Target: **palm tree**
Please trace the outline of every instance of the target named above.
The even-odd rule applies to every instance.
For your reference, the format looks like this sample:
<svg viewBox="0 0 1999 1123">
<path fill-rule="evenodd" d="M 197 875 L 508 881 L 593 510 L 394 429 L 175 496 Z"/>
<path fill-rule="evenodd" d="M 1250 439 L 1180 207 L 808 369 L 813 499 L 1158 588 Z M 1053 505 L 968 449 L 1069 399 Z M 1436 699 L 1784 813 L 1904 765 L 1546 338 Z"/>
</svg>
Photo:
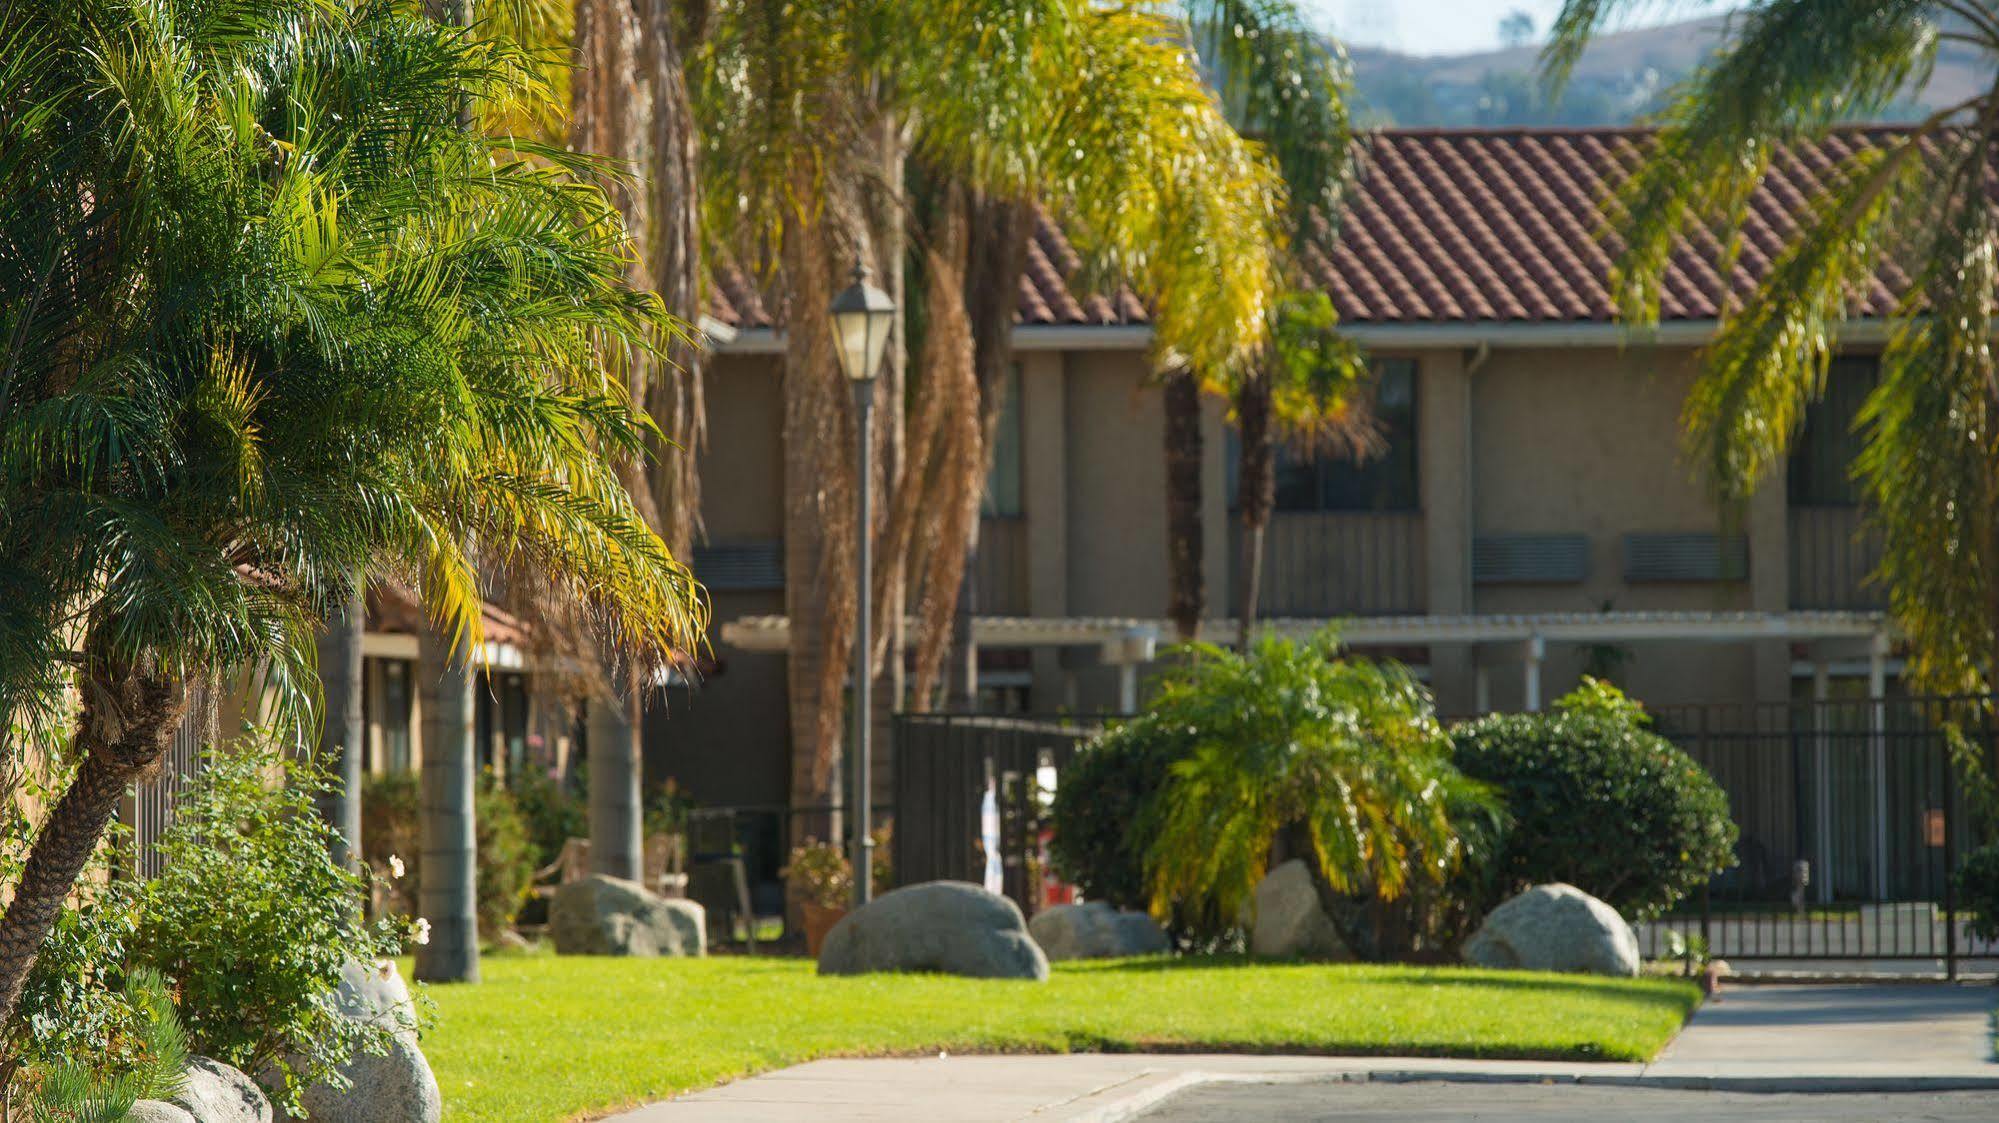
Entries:
<svg viewBox="0 0 1999 1123">
<path fill-rule="evenodd" d="M 1895 329 L 1882 352 L 1880 381 L 1858 416 L 1865 447 L 1855 467 L 1884 548 L 1878 574 L 1911 647 L 1909 676 L 1924 689 L 1950 694 L 1990 692 L 1999 660 L 1999 445 L 1989 438 L 1999 422 L 1999 384 L 1991 347 L 1999 272 L 1999 215 L 1990 202 L 1999 147 L 1999 85 L 1992 85 L 1905 128 L 1873 132 L 1839 148 L 1821 147 L 1828 189 L 1811 203 L 1758 285 L 1727 305 L 1684 410 L 1688 442 L 1725 504 L 1743 501 L 1782 461 L 1809 405 L 1819 397 L 1852 294 L 1868 287 L 1884 261 L 1906 278 Z M 1683 84 L 1639 164 L 1612 200 L 1611 223 L 1620 241 L 1611 279 L 1622 318 L 1642 328 L 1659 318 L 1661 276 L 1683 233 L 1711 227 L 1720 234 L 1726 265 L 1744 236 L 1747 202 L 1771 163 L 1843 122 L 1877 112 L 1925 75 L 1941 43 L 1968 48 L 1999 64 L 1999 6 L 1987 0 L 1919 0 L 1891 4 L 1758 0 L 1738 12 L 1722 50 Z M 1568 0 L 1544 59 L 1551 79 L 1559 83 L 1592 34 L 1627 4 L 1615 0 Z M 1988 778 L 1999 777 L 1999 756 L 1985 761 Z"/>
<path fill-rule="evenodd" d="M 357 578 L 347 599 L 330 612 L 318 646 L 317 659 L 322 698 L 320 752 L 336 781 L 324 798 L 321 810 L 338 837 L 332 848 L 334 860 L 344 866 L 359 862 L 361 852 L 360 813 L 361 760 L 366 729 L 363 715 L 365 604 L 363 581 Z"/>
<path fill-rule="evenodd" d="M 1205 612 L 1205 584 L 1201 568 L 1199 399 L 1204 391 L 1226 400 L 1240 439 L 1237 506 L 1241 525 L 1235 605 L 1239 648 L 1247 653 L 1258 608 L 1264 537 L 1274 503 L 1276 447 L 1287 441 L 1304 449 L 1365 442 L 1365 414 L 1352 408 L 1359 368 L 1357 350 L 1338 336 L 1329 301 L 1303 291 L 1295 251 L 1283 259 L 1286 293 L 1271 304 L 1267 343 L 1242 364 L 1170 370 L 1165 383 L 1169 556 L 1169 613 L 1183 642 L 1192 639 Z M 1234 126 L 1269 145 L 1289 191 L 1289 247 L 1323 236 L 1348 173 L 1351 127 L 1346 105 L 1350 82 L 1344 55 L 1336 45 L 1308 27 L 1293 0 L 1186 0 L 1188 38 L 1214 75 L 1219 96 Z"/>
<path fill-rule="evenodd" d="M 1202 643 L 1165 676 L 1144 721 L 1152 729 L 1187 730 L 1195 745 L 1149 802 L 1140 836 L 1151 839 L 1144 859 L 1156 914 L 1168 915 L 1175 906 L 1199 916 L 1234 918 L 1247 913 L 1276 845 L 1309 862 L 1320 895 L 1348 947 L 1363 958 L 1381 959 L 1393 946 L 1372 906 L 1440 882 L 1459 867 L 1474 827 L 1495 813 L 1491 795 L 1456 771 L 1451 746 L 1425 690 L 1400 665 L 1342 658 L 1331 634 L 1303 644 L 1266 634 L 1245 654 Z"/>
<path fill-rule="evenodd" d="M 849 3 L 783 8 L 747 2 L 719 7 L 700 85 L 711 178 L 711 229 L 733 231 L 739 261 L 772 263 L 786 317 L 785 402 L 787 605 L 790 627 L 789 692 L 794 744 L 806 747 L 792 781 L 795 805 L 836 803 L 842 692 L 854 627 L 853 415 L 833 364 L 825 308 L 836 280 L 857 257 L 889 277 L 901 255 L 902 207 L 886 205 L 901 186 L 888 177 L 903 128 L 926 173 L 1016 205 L 1045 198 L 1111 271 L 1161 295 L 1158 322 L 1162 342 L 1219 362 L 1256 337 L 1273 287 L 1268 232 L 1283 197 L 1268 166 L 1230 130 L 1197 84 L 1167 23 L 1146 8 L 1104 8 L 1077 0 L 933 0 L 915 4 Z M 917 504 L 956 529 L 919 559 L 907 549 L 880 550 L 884 608 L 895 603 L 894 573 L 923 574 L 917 691 L 926 694 L 947 635 L 985 458 L 976 408 L 964 413 L 973 349 L 967 328 L 934 335 L 950 369 L 924 370 L 905 449 L 880 482 L 891 491 L 886 534 L 912 509 L 895 480 L 925 480 L 921 467 L 939 457 L 956 466 L 941 500 Z M 956 422 L 925 428 L 923 394 L 934 392 Z M 953 302 L 925 313 L 930 322 L 972 321 Z M 876 391 L 893 403 L 905 397 L 892 373 Z M 925 432 L 956 442 L 917 445 Z M 964 276 L 964 266 L 945 259 L 943 269 Z M 952 289 L 926 281 L 926 293 Z"/>
<path fill-rule="evenodd" d="M 602 186 L 617 205 L 637 249 L 627 266 L 632 285 L 657 290 L 667 310 L 689 324 L 699 321 L 704 283 L 698 184 L 699 134 L 687 88 L 687 58 L 704 37 L 708 6 L 700 0 L 645 0 L 641 3 L 575 0 L 570 30 L 549 19 L 552 33 L 572 32 L 576 67 L 570 74 L 569 147 L 608 158 Z M 625 357 L 629 396 L 645 405 L 658 431 L 646 458 L 628 458 L 621 467 L 627 489 L 648 522 L 679 556 L 690 550 L 699 522 L 698 453 L 705 437 L 700 348 L 686 338 L 674 340 L 657 360 L 642 355 Z M 642 799 L 644 685 L 613 657 L 602 662 L 590 708 L 591 861 L 595 871 L 632 880 L 643 876 Z"/>
<path fill-rule="evenodd" d="M 303 736 L 315 701 L 313 631 L 366 572 L 408 581 L 460 656 L 479 650 L 481 604 L 474 566 L 544 570 L 599 614 L 609 638 L 649 665 L 698 643 L 707 612 L 692 578 L 634 512 L 611 463 L 641 445 L 644 428 L 619 382 L 604 377 L 594 343 L 604 337 L 646 342 L 677 329 L 654 300 L 625 283 L 616 214 L 564 153 L 460 126 L 467 101 L 525 101 L 541 95 L 526 61 L 389 5 L 342 6 L 292 0 L 232 9 L 227 19 L 185 0 L 85 0 L 53 7 L 0 9 L 0 267 L 0 575 L 11 604 L 0 638 L 0 708 L 44 739 L 59 736 L 71 683 L 81 697 L 67 754 L 77 772 L 47 818 L 0 924 L 0 1017 L 10 1015 L 38 946 L 129 783 L 156 767 L 198 678 L 258 668 L 281 726 Z"/>
</svg>

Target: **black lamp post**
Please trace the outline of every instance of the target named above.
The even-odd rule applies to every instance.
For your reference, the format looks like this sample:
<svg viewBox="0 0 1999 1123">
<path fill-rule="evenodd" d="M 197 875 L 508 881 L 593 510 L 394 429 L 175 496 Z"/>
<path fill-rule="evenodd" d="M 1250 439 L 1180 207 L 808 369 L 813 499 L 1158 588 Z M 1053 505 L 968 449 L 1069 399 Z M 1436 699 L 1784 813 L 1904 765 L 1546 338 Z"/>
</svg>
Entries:
<svg viewBox="0 0 1999 1123">
<path fill-rule="evenodd" d="M 871 490 L 871 430 L 875 381 L 896 316 L 896 305 L 889 295 L 869 284 L 866 265 L 855 265 L 852 283 L 835 297 L 830 306 L 838 361 L 853 389 L 858 421 L 858 521 L 857 578 L 858 608 L 853 675 L 853 831 L 851 849 L 856 906 L 865 904 L 872 898 L 870 726 L 871 694 L 870 656 Z"/>
</svg>

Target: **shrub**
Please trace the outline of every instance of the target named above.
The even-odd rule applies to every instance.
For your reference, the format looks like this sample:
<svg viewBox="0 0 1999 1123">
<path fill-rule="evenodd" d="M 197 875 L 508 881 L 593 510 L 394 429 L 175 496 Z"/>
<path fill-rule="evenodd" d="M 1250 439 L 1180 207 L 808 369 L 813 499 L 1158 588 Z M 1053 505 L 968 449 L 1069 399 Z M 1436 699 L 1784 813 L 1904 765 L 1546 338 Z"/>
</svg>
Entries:
<svg viewBox="0 0 1999 1123">
<path fill-rule="evenodd" d="M 1529 885 L 1564 881 L 1603 900 L 1634 921 L 1655 918 L 1732 863 L 1737 831 L 1729 816 L 1726 795 L 1699 764 L 1651 730 L 1643 709 L 1610 686 L 1587 678 L 1579 690 L 1559 701 L 1551 713 L 1494 715 L 1462 724 L 1452 731 L 1457 765 L 1467 775 L 1492 784 L 1504 798 L 1514 822 L 1493 862 L 1488 905 Z"/>
<path fill-rule="evenodd" d="M 332 1000 L 343 965 L 400 953 L 409 929 L 399 922 L 357 924 L 367 888 L 362 878 L 331 860 L 332 831 L 315 812 L 315 798 L 331 786 L 325 774 L 309 763 L 289 758 L 269 739 L 251 738 L 212 751 L 201 773 L 189 784 L 159 845 L 163 873 L 137 890 L 138 922 L 131 938 L 132 959 L 158 969 L 174 983 L 189 1043 L 197 1052 L 253 1073 L 274 1071 L 283 1086 L 277 1094 L 297 1116 L 296 1095 L 306 1086 L 331 1078 L 359 1050 L 382 1052 L 392 1027 L 363 1025 L 339 1015 Z"/>
<path fill-rule="evenodd" d="M 533 851 L 533 859 L 538 868 L 555 861 L 567 840 L 589 836 L 587 802 L 582 793 L 580 776 L 566 783 L 541 771 L 527 770 L 510 779 L 510 790 L 524 821 Z"/>
<path fill-rule="evenodd" d="M 1985 941 L 1999 940 L 1999 843 L 1992 843 L 1969 852 L 1953 875 L 1959 908 L 1974 915 L 1968 926 L 1972 934 Z"/>
<path fill-rule="evenodd" d="M 108 1074 L 100 1056 L 81 1052 L 69 1058 L 45 1062 L 28 1072 L 32 1114 L 37 1123 L 112 1123 L 125 1119 L 139 1099 L 168 1099 L 184 1090 L 189 1052 L 187 1040 L 164 979 L 154 969 L 141 967 L 128 974 L 120 995 L 135 1017 L 135 1054 Z"/>
<path fill-rule="evenodd" d="M 786 866 L 779 873 L 785 879 L 788 892 L 797 899 L 826 908 L 844 908 L 852 903 L 854 891 L 853 867 L 841 847 L 834 843 L 808 838 L 802 844 L 792 849 Z"/>
<path fill-rule="evenodd" d="M 482 777 L 474 796 L 478 928 L 483 939 L 492 940 L 511 925 L 530 893 L 537 864 L 529 824 L 512 795 L 486 775 Z M 405 876 L 390 879 L 389 909 L 407 916 L 420 916 L 421 884 L 420 840 L 421 786 L 417 773 L 405 772 L 370 777 L 363 785 L 363 849 L 366 860 L 377 872 L 390 871 L 391 857 L 400 862 Z"/>
<path fill-rule="evenodd" d="M 1190 730 L 1159 713 L 1141 715 L 1106 732 L 1077 753 L 1061 772 L 1052 807 L 1053 831 L 1049 855 L 1058 877 L 1076 886 L 1086 899 L 1103 901 L 1121 909 L 1148 909 L 1151 899 L 1142 858 L 1152 843 L 1143 811 L 1175 765 L 1191 756 L 1198 742 Z"/>
</svg>

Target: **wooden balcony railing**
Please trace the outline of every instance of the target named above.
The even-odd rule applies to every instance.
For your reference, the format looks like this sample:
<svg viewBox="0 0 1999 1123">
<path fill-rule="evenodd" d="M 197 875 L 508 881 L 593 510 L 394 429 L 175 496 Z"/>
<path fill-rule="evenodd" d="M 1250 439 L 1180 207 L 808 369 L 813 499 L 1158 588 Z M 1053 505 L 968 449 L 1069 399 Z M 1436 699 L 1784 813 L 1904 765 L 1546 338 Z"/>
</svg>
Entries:
<svg viewBox="0 0 1999 1123">
<path fill-rule="evenodd" d="M 975 572 L 977 604 L 976 611 L 979 615 L 1023 616 L 1028 614 L 1028 576 L 1027 525 L 1024 516 L 988 516 L 981 517 Z"/>
<path fill-rule="evenodd" d="M 1419 614 L 1425 611 L 1424 521 L 1421 512 L 1292 512 L 1275 512 L 1266 531 L 1258 614 L 1264 617 L 1320 617 Z M 1240 523 L 1231 527 L 1231 586 L 1240 579 Z M 1234 596 L 1226 606 L 1214 606 L 1222 615 L 1233 612 Z"/>
<path fill-rule="evenodd" d="M 1879 609 L 1886 607 L 1885 591 L 1867 580 L 1881 561 L 1881 544 L 1877 534 L 1865 526 L 1861 508 L 1850 506 L 1796 506 L 1789 510 L 1789 599 L 1791 608 L 1805 610 L 1856 610 Z"/>
</svg>

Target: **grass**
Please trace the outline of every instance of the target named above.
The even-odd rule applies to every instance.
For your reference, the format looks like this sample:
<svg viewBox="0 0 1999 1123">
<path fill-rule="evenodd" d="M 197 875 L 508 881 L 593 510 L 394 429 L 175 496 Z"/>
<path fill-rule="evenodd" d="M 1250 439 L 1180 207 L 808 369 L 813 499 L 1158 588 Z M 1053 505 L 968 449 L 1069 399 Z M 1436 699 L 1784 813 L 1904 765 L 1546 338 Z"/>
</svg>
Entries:
<svg viewBox="0 0 1999 1123">
<path fill-rule="evenodd" d="M 517 957 L 487 960 L 482 985 L 429 987 L 436 1018 L 423 1043 L 444 1095 L 446 1121 L 526 1123 L 579 1119 L 819 1057 L 971 1052 L 1187 1050 L 1594 1060 L 1647 1060 L 1667 1042 L 1699 1001 L 1696 987 L 1681 980 L 1618 980 L 1459 969 L 1253 963 L 1234 959 L 1127 960 L 1058 966 L 1047 985 L 924 976 L 817 977 L 808 959 L 726 957 L 693 960 Z"/>
</svg>

